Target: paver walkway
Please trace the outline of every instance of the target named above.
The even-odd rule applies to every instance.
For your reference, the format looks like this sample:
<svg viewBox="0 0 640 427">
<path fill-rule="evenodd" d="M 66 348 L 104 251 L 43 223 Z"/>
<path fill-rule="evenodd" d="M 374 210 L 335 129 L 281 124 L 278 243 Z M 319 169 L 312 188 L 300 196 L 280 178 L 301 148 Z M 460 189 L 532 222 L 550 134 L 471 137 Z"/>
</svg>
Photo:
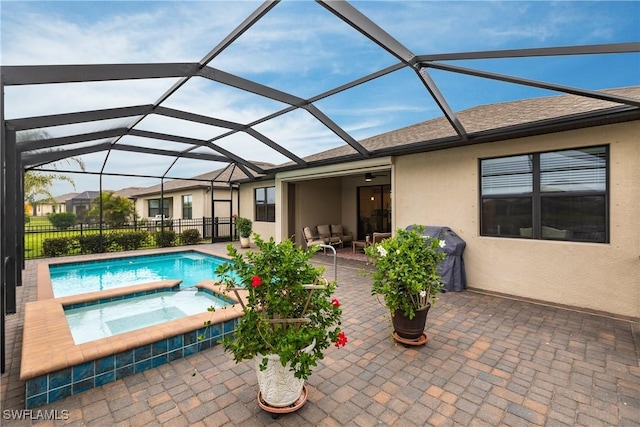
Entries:
<svg viewBox="0 0 640 427">
<path fill-rule="evenodd" d="M 423 426 L 427 425 L 498 426 L 640 426 L 640 324 L 623 319 L 616 319 L 469 291 L 443 294 L 427 318 L 428 343 L 422 347 L 404 347 L 391 340 L 388 312 L 369 292 L 370 279 L 358 274 L 364 264 L 340 259 L 338 271 L 339 288 L 336 295 L 343 307 L 343 327 L 350 342 L 342 349 L 330 348 L 307 383 L 309 399 L 300 410 L 275 419 L 257 405 L 257 379 L 249 361 L 237 364 L 219 346 L 197 354 L 80 394 L 39 409 L 54 410 L 65 419 L 56 421 L 9 420 L 10 410 L 23 408 L 24 386 L 18 381 L 21 338 L 21 314 L 7 316 L 8 372 L 2 376 L 2 425 L 143 426 Z M 28 261 L 24 286 L 18 290 L 21 304 L 35 297 L 35 261 Z M 328 266 L 327 276 L 332 277 L 332 258 L 318 254 L 315 260 Z"/>
</svg>

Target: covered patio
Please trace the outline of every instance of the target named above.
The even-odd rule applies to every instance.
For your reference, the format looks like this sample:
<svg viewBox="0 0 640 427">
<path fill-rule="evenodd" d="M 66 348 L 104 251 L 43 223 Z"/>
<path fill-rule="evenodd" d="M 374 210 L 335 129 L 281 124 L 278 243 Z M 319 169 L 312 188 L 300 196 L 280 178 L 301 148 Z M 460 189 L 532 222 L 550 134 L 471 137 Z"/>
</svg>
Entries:
<svg viewBox="0 0 640 427">
<path fill-rule="evenodd" d="M 427 326 L 428 343 L 422 347 L 404 347 L 391 340 L 387 310 L 369 293 L 370 279 L 359 273 L 367 264 L 351 260 L 338 259 L 338 296 L 344 310 L 343 327 L 350 342 L 343 348 L 329 350 L 307 383 L 309 397 L 302 409 L 275 419 L 258 406 L 256 377 L 250 363 L 237 364 L 218 346 L 170 363 L 79 394 L 40 409 L 58 417 L 58 421 L 48 420 L 48 425 L 85 425 L 252 426 L 275 425 L 316 426 L 350 425 L 355 426 L 391 425 L 400 426 L 446 425 L 549 425 L 562 426 L 637 425 L 640 418 L 640 325 L 630 320 L 601 313 L 574 310 L 470 290 L 443 294 L 429 314 Z M 7 317 L 7 371 L 1 386 L 3 419 L 24 408 L 24 383 L 19 380 L 23 307 L 26 302 L 35 300 L 37 264 L 46 260 L 26 262 L 23 286 L 17 289 L 18 313 Z M 315 263 L 327 265 L 327 275 L 333 275 L 333 258 L 317 253 Z M 11 417 L 10 425 L 30 425 L 39 422 L 31 419 L 19 421 Z M 206 246 L 219 254 L 227 253 L 223 243 Z"/>
</svg>

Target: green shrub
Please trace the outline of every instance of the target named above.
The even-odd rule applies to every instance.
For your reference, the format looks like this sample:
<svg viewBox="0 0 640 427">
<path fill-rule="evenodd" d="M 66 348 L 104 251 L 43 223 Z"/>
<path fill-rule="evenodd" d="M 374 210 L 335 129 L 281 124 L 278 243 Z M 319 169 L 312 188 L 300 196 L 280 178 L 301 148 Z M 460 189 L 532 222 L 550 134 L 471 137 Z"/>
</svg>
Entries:
<svg viewBox="0 0 640 427">
<path fill-rule="evenodd" d="M 109 248 L 114 241 L 111 235 L 103 234 L 104 235 L 96 234 L 77 236 L 77 240 L 79 244 L 81 253 L 84 254 L 103 253 L 108 252 Z"/>
<path fill-rule="evenodd" d="M 54 227 L 60 230 L 65 230 L 72 226 L 76 224 L 76 215 L 71 212 L 62 212 L 60 213 L 53 213 L 48 216 L 49 220 Z"/>
<path fill-rule="evenodd" d="M 171 230 L 160 231 L 155 233 L 155 237 L 156 245 L 160 247 L 171 247 L 176 245 L 176 238 L 177 236 L 175 231 Z"/>
<path fill-rule="evenodd" d="M 187 229 L 182 232 L 180 236 L 181 242 L 184 245 L 191 245 L 198 244 L 201 239 L 201 235 L 198 229 Z"/>
<path fill-rule="evenodd" d="M 74 246 L 74 239 L 67 237 L 60 237 L 56 238 L 48 238 L 43 241 L 43 254 L 48 257 L 52 257 L 63 256 L 67 255 L 73 250 Z"/>
<path fill-rule="evenodd" d="M 149 233 L 145 231 L 134 231 L 132 232 L 115 233 L 111 235 L 113 244 L 117 246 L 119 250 L 135 250 L 140 248 L 144 246 L 147 241 L 149 237 Z"/>
<path fill-rule="evenodd" d="M 235 220 L 236 228 L 238 233 L 240 237 L 247 238 L 251 237 L 252 229 L 252 221 L 247 218 L 242 217 L 238 216 Z"/>
</svg>

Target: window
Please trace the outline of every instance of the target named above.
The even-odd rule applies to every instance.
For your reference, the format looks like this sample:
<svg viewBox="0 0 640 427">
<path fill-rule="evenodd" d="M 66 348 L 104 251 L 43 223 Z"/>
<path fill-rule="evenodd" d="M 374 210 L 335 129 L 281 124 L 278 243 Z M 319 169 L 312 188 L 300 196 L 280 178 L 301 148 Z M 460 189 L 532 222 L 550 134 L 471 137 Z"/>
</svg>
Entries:
<svg viewBox="0 0 640 427">
<path fill-rule="evenodd" d="M 192 195 L 184 195 L 186 196 L 182 196 L 182 219 L 192 219 L 192 204 L 193 206 L 192 199 Z"/>
<path fill-rule="evenodd" d="M 255 189 L 255 221 L 275 222 L 275 187 L 262 187 Z"/>
<path fill-rule="evenodd" d="M 480 160 L 481 224 L 481 236 L 516 237 L 555 240 L 563 240 L 606 243 L 608 239 L 608 146 L 582 148 Z"/>
<path fill-rule="evenodd" d="M 148 199 L 148 217 L 154 217 L 161 214 L 160 209 L 160 199 Z M 162 209 L 162 213 L 166 218 L 170 218 L 170 207 L 172 203 L 172 198 L 165 198 L 163 204 Z"/>
</svg>

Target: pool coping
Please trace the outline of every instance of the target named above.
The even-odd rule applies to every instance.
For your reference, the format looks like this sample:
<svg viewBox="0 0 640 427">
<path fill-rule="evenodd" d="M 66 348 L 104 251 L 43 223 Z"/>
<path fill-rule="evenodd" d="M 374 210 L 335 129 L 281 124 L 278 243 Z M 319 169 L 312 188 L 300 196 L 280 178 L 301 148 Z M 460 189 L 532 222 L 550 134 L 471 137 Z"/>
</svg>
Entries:
<svg viewBox="0 0 640 427">
<path fill-rule="evenodd" d="M 135 293 L 143 293 L 160 289 L 170 289 L 179 285 L 182 280 L 165 280 L 81 294 L 54 298 L 52 290 L 48 263 L 42 263 L 38 266 L 37 277 L 37 300 L 25 304 L 20 380 L 26 380 L 133 348 L 153 343 L 178 334 L 196 331 L 203 328 L 206 321 L 213 323 L 220 323 L 243 316 L 242 306 L 233 292 L 229 292 L 216 280 L 203 280 L 195 287 L 204 288 L 237 302 L 236 304 L 211 312 L 206 312 L 112 336 L 80 344 L 75 344 L 64 312 L 64 306 L 117 297 Z M 246 299 L 246 292 L 239 291 L 239 298 Z"/>
</svg>

